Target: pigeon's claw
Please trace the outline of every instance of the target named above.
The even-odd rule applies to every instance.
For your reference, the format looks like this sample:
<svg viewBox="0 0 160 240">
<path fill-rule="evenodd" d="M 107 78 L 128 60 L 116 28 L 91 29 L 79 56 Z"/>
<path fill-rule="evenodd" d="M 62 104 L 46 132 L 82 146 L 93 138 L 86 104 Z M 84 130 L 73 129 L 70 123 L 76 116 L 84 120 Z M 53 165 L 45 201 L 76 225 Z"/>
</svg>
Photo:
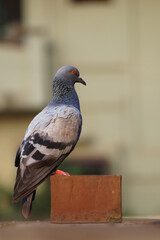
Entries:
<svg viewBox="0 0 160 240">
<path fill-rule="evenodd" d="M 70 174 L 66 172 L 59 170 L 57 170 L 52 173 L 55 175 L 59 175 L 70 176 Z"/>
</svg>

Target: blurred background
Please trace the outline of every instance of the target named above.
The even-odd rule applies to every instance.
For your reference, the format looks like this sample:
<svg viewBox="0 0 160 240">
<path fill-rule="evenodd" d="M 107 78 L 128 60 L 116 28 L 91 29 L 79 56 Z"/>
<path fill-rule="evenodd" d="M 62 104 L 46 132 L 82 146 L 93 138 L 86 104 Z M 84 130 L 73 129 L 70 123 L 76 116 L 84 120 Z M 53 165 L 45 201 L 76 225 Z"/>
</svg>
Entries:
<svg viewBox="0 0 160 240">
<path fill-rule="evenodd" d="M 12 194 L 16 172 L 14 165 L 14 160 L 17 149 L 23 138 L 27 127 L 32 119 L 50 100 L 52 96 L 52 80 L 58 68 L 64 65 L 74 65 L 79 69 L 81 76 L 87 83 L 86 87 L 77 84 L 76 87 L 80 100 L 83 119 L 83 128 L 79 143 L 60 169 L 65 170 L 71 174 L 122 174 L 122 192 L 123 216 L 137 216 L 160 215 L 160 132 L 159 128 L 160 118 L 159 104 L 160 100 L 160 0 L 154 0 L 33 0 L 0 0 L 0 145 L 0 220 L 6 220 L 21 219 L 21 203 L 11 205 Z M 50 213 L 50 204 L 49 181 L 46 181 L 39 189 L 33 207 L 32 219 L 49 219 Z"/>
</svg>

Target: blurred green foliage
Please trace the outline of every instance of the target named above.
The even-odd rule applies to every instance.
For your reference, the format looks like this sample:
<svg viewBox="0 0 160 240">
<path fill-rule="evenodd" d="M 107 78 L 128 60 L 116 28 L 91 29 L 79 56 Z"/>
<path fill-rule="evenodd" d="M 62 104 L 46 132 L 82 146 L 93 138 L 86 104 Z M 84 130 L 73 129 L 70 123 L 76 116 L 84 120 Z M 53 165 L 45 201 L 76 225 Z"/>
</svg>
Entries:
<svg viewBox="0 0 160 240">
<path fill-rule="evenodd" d="M 49 180 L 48 178 L 37 190 L 37 194 L 36 192 L 37 197 L 35 199 L 33 203 L 32 212 L 31 218 L 28 220 L 40 220 L 45 219 L 43 220 L 49 219 L 50 213 L 50 187 Z M 12 191 L 7 190 L 2 187 L 0 187 L 0 221 L 17 220 L 23 220 L 23 218 L 21 214 L 22 201 L 21 200 L 14 204 L 12 204 Z"/>
</svg>

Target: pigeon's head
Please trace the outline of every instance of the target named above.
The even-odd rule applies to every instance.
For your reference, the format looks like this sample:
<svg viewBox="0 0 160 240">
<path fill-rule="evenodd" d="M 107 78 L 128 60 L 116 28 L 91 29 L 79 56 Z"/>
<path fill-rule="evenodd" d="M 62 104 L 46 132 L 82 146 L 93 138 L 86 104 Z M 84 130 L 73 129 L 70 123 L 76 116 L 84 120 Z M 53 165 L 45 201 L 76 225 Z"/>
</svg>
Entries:
<svg viewBox="0 0 160 240">
<path fill-rule="evenodd" d="M 53 81 L 53 82 L 61 84 L 62 83 L 64 85 L 71 86 L 75 86 L 73 85 L 77 82 L 84 84 L 82 85 L 86 85 L 86 82 L 81 78 L 78 76 L 80 75 L 78 69 L 72 66 L 64 66 L 60 68 L 55 75 L 55 77 Z"/>
</svg>

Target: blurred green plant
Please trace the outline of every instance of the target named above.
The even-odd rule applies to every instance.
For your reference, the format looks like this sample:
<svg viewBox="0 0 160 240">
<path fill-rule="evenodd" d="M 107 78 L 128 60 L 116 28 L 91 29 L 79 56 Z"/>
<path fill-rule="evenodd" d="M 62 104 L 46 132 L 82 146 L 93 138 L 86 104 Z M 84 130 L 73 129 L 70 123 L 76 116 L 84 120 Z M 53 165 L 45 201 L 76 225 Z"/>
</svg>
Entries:
<svg viewBox="0 0 160 240">
<path fill-rule="evenodd" d="M 33 203 L 32 215 L 30 219 L 29 220 L 35 220 L 49 219 L 50 213 L 50 187 L 49 180 L 47 180 L 38 188 L 37 193 L 37 197 Z M 10 191 L 1 186 L 0 189 L 0 221 L 17 220 L 23 220 L 23 218 L 21 214 L 22 202 L 21 200 L 14 204 L 12 204 L 12 191 Z"/>
</svg>

